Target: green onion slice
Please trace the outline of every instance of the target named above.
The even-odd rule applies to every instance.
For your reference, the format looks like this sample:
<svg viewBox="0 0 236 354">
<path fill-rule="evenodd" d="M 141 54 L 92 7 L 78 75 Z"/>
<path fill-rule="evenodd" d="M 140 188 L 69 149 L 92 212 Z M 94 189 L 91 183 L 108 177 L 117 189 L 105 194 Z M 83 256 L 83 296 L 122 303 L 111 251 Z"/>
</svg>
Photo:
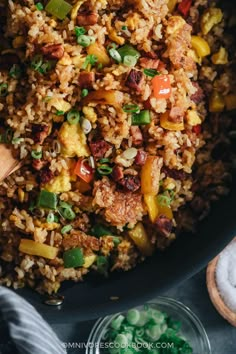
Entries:
<svg viewBox="0 0 236 354">
<path fill-rule="evenodd" d="M 112 173 L 112 167 L 109 166 L 104 164 L 105 165 L 101 165 L 97 168 L 97 172 L 101 175 L 108 175 Z"/>
<path fill-rule="evenodd" d="M 39 2 L 35 5 L 37 9 L 37 10 L 42 11 L 44 8 L 43 4 L 40 2 Z"/>
<path fill-rule="evenodd" d="M 121 63 L 122 61 L 122 59 L 119 53 L 115 48 L 111 48 L 110 50 L 109 48 L 109 54 L 116 62 Z"/>
<path fill-rule="evenodd" d="M 9 72 L 9 76 L 12 78 L 17 79 L 21 77 L 22 72 L 20 66 L 16 64 L 14 64 L 10 70 Z"/>
<path fill-rule="evenodd" d="M 73 229 L 74 228 L 70 225 L 64 225 L 66 226 L 62 227 L 61 232 L 61 234 L 63 234 L 67 233 Z"/>
<path fill-rule="evenodd" d="M 42 157 L 42 151 L 40 151 L 32 150 L 31 155 L 34 159 L 41 159 Z"/>
<path fill-rule="evenodd" d="M 123 61 L 124 65 L 131 67 L 134 67 L 137 63 L 137 58 L 136 58 L 133 56 L 128 55 L 124 57 Z"/>
<path fill-rule="evenodd" d="M 32 69 L 36 70 L 36 71 L 40 68 L 43 63 L 43 56 L 41 55 L 37 55 L 32 59 L 31 64 Z"/>
<path fill-rule="evenodd" d="M 98 273 L 102 274 L 106 276 L 107 276 L 108 272 L 109 262 L 108 263 L 108 258 L 104 256 L 98 256 L 96 260 L 97 269 Z"/>
<path fill-rule="evenodd" d="M 82 69 L 86 69 L 89 64 L 93 66 L 94 65 L 95 65 L 98 60 L 97 56 L 92 54 L 91 55 L 87 55 L 87 56 L 82 66 Z"/>
<path fill-rule="evenodd" d="M 58 110 L 57 109 L 56 115 L 59 116 L 63 115 L 66 113 L 64 111 Z"/>
<path fill-rule="evenodd" d="M 86 88 L 82 89 L 81 94 L 82 99 L 83 98 L 87 96 L 89 92 L 88 89 L 84 89 Z"/>
<path fill-rule="evenodd" d="M 121 27 L 122 31 L 127 31 L 128 27 L 127 26 L 123 26 Z"/>
<path fill-rule="evenodd" d="M 91 36 L 85 35 L 80 35 L 77 39 L 77 43 L 83 47 L 87 47 L 91 44 L 95 42 L 95 38 Z"/>
<path fill-rule="evenodd" d="M 98 237 L 106 236 L 108 235 L 112 235 L 112 233 L 107 227 L 100 224 L 95 224 L 91 229 L 90 231 L 91 235 Z"/>
<path fill-rule="evenodd" d="M 143 110 L 136 114 L 133 114 L 132 117 L 132 125 L 141 125 L 150 124 L 151 120 L 150 111 L 148 110 Z"/>
<path fill-rule="evenodd" d="M 3 83 L 1 84 L 0 85 L 0 97 L 6 97 L 8 94 L 8 85 L 7 83 Z"/>
<path fill-rule="evenodd" d="M 172 200 L 171 199 L 169 196 L 162 194 L 161 194 L 157 196 L 158 203 L 161 205 L 166 206 L 170 206 Z"/>
<path fill-rule="evenodd" d="M 50 212 L 47 217 L 46 221 L 48 222 L 46 223 L 53 223 L 55 219 L 54 218 L 54 213 Z"/>
<path fill-rule="evenodd" d="M 64 208 L 65 209 L 71 209 L 72 205 L 63 201 L 60 201 L 59 203 L 60 207 Z"/>
<path fill-rule="evenodd" d="M 129 113 L 136 113 L 140 112 L 140 109 L 138 105 L 136 104 L 127 104 L 122 107 L 122 108 L 124 112 Z"/>
<path fill-rule="evenodd" d="M 160 75 L 160 71 L 159 73 L 156 69 L 144 69 L 143 71 L 146 76 L 155 77 L 153 76 Z"/>
<path fill-rule="evenodd" d="M 72 209 L 70 208 L 59 208 L 58 210 L 61 216 L 66 219 L 68 220 L 72 220 L 75 219 L 76 215 Z"/>
<path fill-rule="evenodd" d="M 68 15 L 72 8 L 72 5 L 63 0 L 50 0 L 46 6 L 45 9 L 48 13 L 52 15 L 61 20 L 66 19 L 64 18 Z"/>
<path fill-rule="evenodd" d="M 67 113 L 67 120 L 70 125 L 71 125 L 79 123 L 80 119 L 80 115 L 79 111 L 75 110 L 77 109 L 73 109 Z"/>
<path fill-rule="evenodd" d="M 80 27 L 76 26 L 74 29 L 76 37 L 78 37 L 85 34 L 86 33 L 86 29 L 84 27 Z"/>
<path fill-rule="evenodd" d="M 100 164 L 109 163 L 110 161 L 110 159 L 108 158 L 101 158 L 99 161 Z"/>
</svg>

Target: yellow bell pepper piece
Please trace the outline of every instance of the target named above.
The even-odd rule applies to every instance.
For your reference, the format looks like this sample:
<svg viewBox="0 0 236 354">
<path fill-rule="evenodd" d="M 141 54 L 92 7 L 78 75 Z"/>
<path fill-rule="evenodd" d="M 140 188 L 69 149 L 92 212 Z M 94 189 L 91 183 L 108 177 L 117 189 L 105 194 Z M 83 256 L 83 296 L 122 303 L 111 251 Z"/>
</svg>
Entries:
<svg viewBox="0 0 236 354">
<path fill-rule="evenodd" d="M 169 0 L 167 5 L 170 12 L 173 12 L 176 6 L 177 2 L 177 0 Z"/>
<path fill-rule="evenodd" d="M 157 199 L 158 210 L 159 210 L 158 216 L 159 215 L 163 215 L 170 219 L 173 219 L 173 214 L 172 210 L 170 206 L 159 203 Z"/>
<path fill-rule="evenodd" d="M 53 259 L 56 257 L 59 250 L 58 248 L 54 247 L 44 244 L 38 243 L 32 240 L 26 239 L 21 239 L 21 241 L 19 247 L 19 251 L 26 254 L 38 256 L 43 257 L 49 259 Z"/>
<path fill-rule="evenodd" d="M 222 21 L 223 17 L 223 14 L 220 8 L 208 8 L 203 14 L 200 21 L 200 24 L 202 32 L 204 35 L 208 34 L 213 27 L 214 26 Z"/>
<path fill-rule="evenodd" d="M 196 111 L 194 110 L 188 110 L 186 114 L 186 119 L 188 124 L 192 126 L 198 125 L 201 124 L 201 120 Z"/>
<path fill-rule="evenodd" d="M 105 47 L 97 43 L 94 43 L 87 47 L 87 53 L 90 55 L 94 55 L 98 58 L 98 62 L 104 66 L 106 66 L 110 64 L 110 58 L 107 53 Z"/>
<path fill-rule="evenodd" d="M 235 110 L 236 108 L 236 94 L 229 94 L 224 97 L 226 108 L 228 111 Z"/>
<path fill-rule="evenodd" d="M 217 65 L 221 65 L 229 63 L 228 62 L 228 54 L 225 48 L 224 47 L 220 47 L 219 51 L 216 53 L 212 55 L 211 59 L 213 63 L 213 64 Z"/>
<path fill-rule="evenodd" d="M 191 41 L 193 49 L 194 49 L 199 57 L 203 57 L 208 56 L 211 52 L 209 45 L 207 41 L 201 37 L 193 35 L 191 38 Z"/>
<path fill-rule="evenodd" d="M 92 254 L 84 257 L 84 262 L 83 267 L 85 268 L 89 268 L 95 261 L 97 257 L 95 254 Z"/>
<path fill-rule="evenodd" d="M 148 236 L 146 232 L 142 223 L 140 222 L 136 224 L 136 225 L 133 229 L 129 231 L 129 235 L 130 237 L 133 241 L 142 254 L 146 256 L 150 256 L 153 254 L 154 250 L 154 245 L 152 245 Z"/>
<path fill-rule="evenodd" d="M 151 222 L 154 222 L 156 219 L 158 215 L 158 205 L 156 196 L 149 195 L 145 194 L 144 197 L 144 201 L 147 207 L 148 212 Z"/>
<path fill-rule="evenodd" d="M 141 188 L 142 194 L 147 195 L 155 196 L 158 194 L 159 188 L 160 171 L 162 164 L 162 159 L 156 156 L 148 156 L 145 163 L 142 168 L 141 171 Z"/>
<path fill-rule="evenodd" d="M 167 110 L 165 113 L 161 114 L 160 119 L 160 124 L 162 128 L 173 131 L 180 131 L 185 129 L 184 126 L 184 122 L 177 123 L 170 121 L 169 120 L 169 113 Z"/>
<path fill-rule="evenodd" d="M 211 113 L 222 112 L 224 109 L 225 103 L 224 98 L 220 93 L 215 90 L 214 90 L 211 95 L 209 101 L 209 110 Z"/>
</svg>

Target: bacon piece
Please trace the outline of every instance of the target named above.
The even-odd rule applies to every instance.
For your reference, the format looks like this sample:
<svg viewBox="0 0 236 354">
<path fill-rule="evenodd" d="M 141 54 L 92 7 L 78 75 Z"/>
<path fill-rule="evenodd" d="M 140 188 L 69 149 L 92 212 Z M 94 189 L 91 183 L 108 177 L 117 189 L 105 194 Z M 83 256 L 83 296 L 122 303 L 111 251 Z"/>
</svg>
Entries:
<svg viewBox="0 0 236 354">
<path fill-rule="evenodd" d="M 144 58 L 140 58 L 140 63 L 141 67 L 145 68 L 154 69 L 158 69 L 159 64 L 160 60 L 158 59 L 151 59 L 143 57 Z"/>
<path fill-rule="evenodd" d="M 143 140 L 143 138 L 141 130 L 138 126 L 131 126 L 130 131 L 130 133 L 132 137 L 132 143 L 134 146 L 138 146 L 142 144 Z"/>
<path fill-rule="evenodd" d="M 165 215 L 161 215 L 156 219 L 155 224 L 157 228 L 157 231 L 163 236 L 168 238 L 172 230 L 173 224 L 172 220 L 168 218 Z"/>
<path fill-rule="evenodd" d="M 117 182 L 127 190 L 133 192 L 137 191 L 140 188 L 141 184 L 140 180 L 138 176 L 132 176 L 128 175 L 126 176 Z"/>
<path fill-rule="evenodd" d="M 81 26 L 85 26 L 94 25 L 98 22 L 98 14 L 95 12 L 88 12 L 86 13 L 82 13 L 78 14 L 77 19 L 77 24 Z"/>
<path fill-rule="evenodd" d="M 197 82 L 192 82 L 193 86 L 198 90 L 193 94 L 192 94 L 190 98 L 194 103 L 198 104 L 203 100 L 205 96 L 203 91 L 202 89 Z"/>
<path fill-rule="evenodd" d="M 93 72 L 81 72 L 79 76 L 79 84 L 81 89 L 85 89 L 83 88 L 89 89 L 93 88 L 93 84 L 95 81 L 95 73 Z"/>
<path fill-rule="evenodd" d="M 167 176 L 172 178 L 176 180 L 180 180 L 182 181 L 186 179 L 187 178 L 187 174 L 183 170 L 171 169 L 165 166 L 163 166 L 161 172 L 166 174 Z"/>
<path fill-rule="evenodd" d="M 49 126 L 48 126 L 44 124 L 36 124 L 32 125 L 32 137 L 35 143 L 39 144 L 43 144 L 44 141 L 48 135 L 49 131 Z"/>
<path fill-rule="evenodd" d="M 103 140 L 99 140 L 101 141 L 90 142 L 89 144 L 91 151 L 92 155 L 96 158 L 100 158 L 104 157 L 105 153 L 110 149 L 111 149 L 111 145 L 105 141 Z"/>
<path fill-rule="evenodd" d="M 143 80 L 143 76 L 144 77 L 142 72 L 138 70 L 132 69 L 131 69 L 128 75 L 126 80 L 125 85 L 131 88 L 139 91 L 140 90 L 140 86 Z"/>
<path fill-rule="evenodd" d="M 192 127 L 192 131 L 197 135 L 199 135 L 201 132 L 202 128 L 200 124 L 197 125 Z"/>
<path fill-rule="evenodd" d="M 120 180 L 124 177 L 123 168 L 121 166 L 115 165 L 113 168 L 112 173 L 112 177 L 114 181 L 118 181 Z"/>
<path fill-rule="evenodd" d="M 58 60 L 62 58 L 64 54 L 64 48 L 62 44 L 47 44 L 41 48 L 43 55 L 49 59 L 56 59 Z"/>
<path fill-rule="evenodd" d="M 139 149 L 135 158 L 135 162 L 137 165 L 141 165 L 141 166 L 145 164 L 147 157 L 147 153 L 144 151 L 140 150 Z"/>
<path fill-rule="evenodd" d="M 40 170 L 44 167 L 47 162 L 41 159 L 33 159 L 32 166 L 35 170 L 39 171 Z"/>
</svg>

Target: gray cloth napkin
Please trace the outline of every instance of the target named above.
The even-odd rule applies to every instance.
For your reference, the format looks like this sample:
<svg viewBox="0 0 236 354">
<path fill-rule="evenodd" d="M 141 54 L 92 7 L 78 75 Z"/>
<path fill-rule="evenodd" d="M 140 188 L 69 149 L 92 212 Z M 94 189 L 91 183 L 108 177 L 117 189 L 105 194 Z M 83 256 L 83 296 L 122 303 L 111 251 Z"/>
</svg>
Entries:
<svg viewBox="0 0 236 354">
<path fill-rule="evenodd" d="M 51 328 L 34 308 L 33 306 L 12 291 L 4 287 L 0 287 L 0 353 L 6 354 L 4 353 L 36 354 L 65 354 L 66 352 L 58 338 Z"/>
</svg>

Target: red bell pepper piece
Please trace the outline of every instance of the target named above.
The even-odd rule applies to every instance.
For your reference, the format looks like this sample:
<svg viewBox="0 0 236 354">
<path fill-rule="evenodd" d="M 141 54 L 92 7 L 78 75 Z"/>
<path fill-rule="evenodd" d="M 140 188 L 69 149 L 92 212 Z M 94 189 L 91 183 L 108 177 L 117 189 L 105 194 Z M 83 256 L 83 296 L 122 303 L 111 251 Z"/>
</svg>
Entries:
<svg viewBox="0 0 236 354">
<path fill-rule="evenodd" d="M 200 124 L 199 124 L 197 125 L 196 125 L 192 127 L 192 131 L 197 135 L 199 135 L 200 134 L 202 129 Z"/>
<path fill-rule="evenodd" d="M 158 99 L 166 99 L 170 97 L 171 91 L 171 86 L 170 79 L 168 75 L 157 75 L 152 79 L 153 95 L 154 97 Z"/>
<path fill-rule="evenodd" d="M 94 176 L 94 171 L 92 167 L 85 161 L 87 160 L 79 159 L 77 163 L 74 170 L 74 173 L 78 176 L 84 181 L 87 183 L 90 183 L 92 180 Z"/>
<path fill-rule="evenodd" d="M 188 14 L 192 4 L 192 0 L 182 0 L 180 4 L 179 2 L 178 9 L 178 11 L 185 17 L 187 17 Z"/>
</svg>

